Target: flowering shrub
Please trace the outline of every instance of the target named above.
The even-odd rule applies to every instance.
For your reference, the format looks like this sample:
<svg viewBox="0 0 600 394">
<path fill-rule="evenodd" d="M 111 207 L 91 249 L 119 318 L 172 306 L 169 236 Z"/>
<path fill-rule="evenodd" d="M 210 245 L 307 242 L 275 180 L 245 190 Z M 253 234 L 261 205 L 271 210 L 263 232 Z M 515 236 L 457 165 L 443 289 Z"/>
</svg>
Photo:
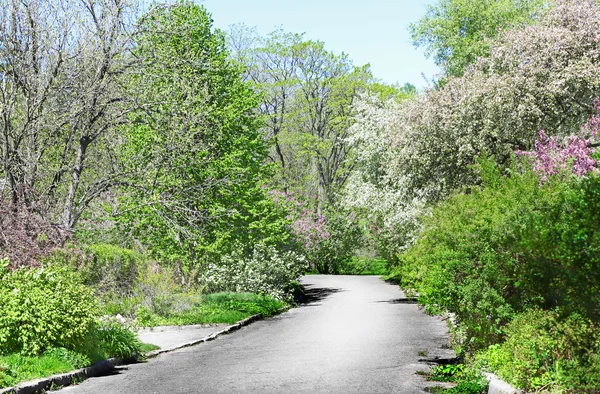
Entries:
<svg viewBox="0 0 600 394">
<path fill-rule="evenodd" d="M 204 286 L 206 292 L 232 291 L 237 292 L 249 292 L 267 295 L 280 299 L 286 298 L 286 288 L 303 274 L 307 267 L 305 259 L 301 256 L 292 251 L 280 252 L 272 246 L 257 244 L 254 248 L 251 256 L 245 256 L 240 252 L 236 252 L 223 256 L 217 264 L 210 264 L 199 276 L 199 283 Z"/>
<path fill-rule="evenodd" d="M 535 143 L 535 150 L 530 152 L 520 151 L 516 152 L 518 156 L 524 156 L 530 158 L 535 172 L 542 176 L 541 182 L 547 181 L 548 176 L 555 175 L 560 173 L 569 172 L 577 176 L 583 176 L 597 167 L 597 162 L 592 156 L 592 152 L 593 140 L 598 137 L 598 133 L 600 129 L 600 103 L 596 103 L 596 112 L 583 126 L 579 134 L 568 137 L 564 143 L 556 137 L 548 137 L 542 129 L 539 133 L 539 136 Z"/>
<path fill-rule="evenodd" d="M 350 259 L 354 251 L 361 243 L 361 233 L 356 216 L 351 211 L 350 213 L 339 211 L 331 207 L 321 214 L 316 208 L 316 199 L 307 197 L 300 193 L 291 192 L 287 193 L 274 190 L 270 193 L 275 202 L 287 208 L 290 213 L 288 219 L 292 220 L 292 235 L 301 253 L 306 257 L 311 269 L 321 273 L 339 273 L 341 266 Z"/>
<path fill-rule="evenodd" d="M 378 98 L 364 94 L 355 104 L 355 123 L 349 130 L 349 143 L 354 148 L 357 164 L 354 172 L 348 179 L 341 201 L 345 207 L 356 212 L 369 223 L 367 237 L 379 254 L 390 262 L 394 260 L 397 253 L 413 244 L 421 227 L 421 217 L 429 212 L 425 203 L 428 192 L 415 193 L 410 189 L 411 179 L 410 174 L 405 174 L 402 169 L 394 165 L 397 161 L 393 159 L 403 153 L 398 148 L 398 142 L 402 135 L 402 105 L 395 101 L 380 102 Z"/>
<path fill-rule="evenodd" d="M 560 0 L 535 25 L 503 31 L 490 45 L 491 53 L 488 58 L 481 58 L 460 78 L 450 78 L 442 89 L 427 91 L 417 98 L 400 103 L 386 102 L 372 98 L 361 98 L 355 110 L 357 126 L 353 128 L 353 135 L 377 149 L 372 150 L 375 168 L 371 170 L 375 177 L 365 179 L 377 186 L 384 185 L 391 191 L 406 189 L 403 202 L 407 203 L 416 196 L 430 203 L 442 201 L 455 191 L 481 181 L 471 166 L 483 152 L 495 157 L 498 163 L 507 164 L 516 149 L 530 150 L 541 128 L 558 137 L 572 135 L 588 114 L 600 92 L 600 8 L 594 0 Z M 382 141 L 375 141 L 381 134 L 385 137 Z"/>
</svg>

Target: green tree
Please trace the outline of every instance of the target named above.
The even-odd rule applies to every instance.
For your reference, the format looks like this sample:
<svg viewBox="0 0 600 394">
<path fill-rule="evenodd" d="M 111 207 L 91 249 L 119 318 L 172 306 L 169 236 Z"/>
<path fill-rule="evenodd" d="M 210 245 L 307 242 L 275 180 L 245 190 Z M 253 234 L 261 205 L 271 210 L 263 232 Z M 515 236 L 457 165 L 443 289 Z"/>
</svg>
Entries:
<svg viewBox="0 0 600 394">
<path fill-rule="evenodd" d="M 469 65 L 474 63 L 477 58 L 489 56 L 490 43 L 487 39 L 496 37 L 499 30 L 521 26 L 530 23 L 538 17 L 548 4 L 548 0 L 441 0 L 435 5 L 429 6 L 426 14 L 417 22 L 410 25 L 409 30 L 415 47 L 424 47 L 427 57 L 432 56 L 436 64 L 441 67 L 448 76 L 462 76 Z"/>
<path fill-rule="evenodd" d="M 260 129 L 257 96 L 242 79 L 240 68 L 230 60 L 223 33 L 212 28 L 211 16 L 205 9 L 190 2 L 155 7 L 141 19 L 135 54 L 144 63 L 139 73 L 131 82 L 132 93 L 138 97 L 144 110 L 138 111 L 133 118 L 133 126 L 125 130 L 127 143 L 121 159 L 137 174 L 131 178 L 122 200 L 120 223 L 153 251 L 181 263 L 200 262 L 214 254 L 226 253 L 237 240 L 247 245 L 252 240 L 267 238 L 279 229 L 277 213 L 261 186 L 270 169 L 264 164 L 268 149 Z"/>
</svg>

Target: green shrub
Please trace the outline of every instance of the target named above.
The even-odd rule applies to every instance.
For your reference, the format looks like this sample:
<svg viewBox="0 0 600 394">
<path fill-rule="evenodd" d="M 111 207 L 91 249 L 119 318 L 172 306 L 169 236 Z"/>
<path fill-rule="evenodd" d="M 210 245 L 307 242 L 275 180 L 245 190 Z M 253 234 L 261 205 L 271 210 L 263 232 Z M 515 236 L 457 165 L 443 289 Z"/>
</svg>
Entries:
<svg viewBox="0 0 600 394">
<path fill-rule="evenodd" d="M 392 276 L 400 281 L 404 288 L 418 292 L 420 302 L 426 305 L 429 311 L 436 313 L 449 311 L 455 314 L 466 350 L 482 349 L 503 339 L 505 326 L 519 313 L 534 307 L 550 310 L 559 307 L 566 315 L 576 313 L 595 321 L 600 321 L 600 204 L 600 178 L 596 173 L 586 178 L 555 177 L 540 185 L 539 177 L 530 170 L 520 170 L 515 166 L 503 174 L 493 162 L 484 158 L 479 167 L 484 186 L 474 188 L 467 194 L 455 195 L 435 208 L 415 246 L 399 256 L 399 263 Z"/>
<path fill-rule="evenodd" d="M 479 357 L 489 368 L 503 378 L 517 387 L 529 390 L 537 390 L 541 388 L 573 392 L 593 392 L 599 388 L 600 376 L 600 335 L 597 325 L 579 315 L 564 316 L 557 311 L 532 310 L 519 315 L 508 325 L 506 339 L 502 344 L 490 346 L 488 350 Z"/>
<path fill-rule="evenodd" d="M 140 273 L 148 263 L 148 257 L 135 251 L 108 244 L 96 244 L 94 245 L 85 245 L 84 250 L 88 256 L 85 260 L 78 268 L 86 284 L 94 287 L 99 294 L 113 293 L 120 294 L 126 294 L 130 293 L 135 284 Z"/>
<path fill-rule="evenodd" d="M 78 275 L 71 268 L 49 267 L 30 269 L 20 269 L 9 271 L 0 266 L 0 354 L 20 352 L 24 354 L 35 355 L 53 347 L 62 347 L 74 350 L 84 339 L 93 326 L 98 309 L 92 290 L 83 285 Z"/>
<path fill-rule="evenodd" d="M 135 333 L 128 327 L 113 321 L 109 321 L 101 324 L 94 333 L 93 340 L 97 345 L 100 352 L 100 359 L 115 357 L 123 359 L 127 359 L 139 354 L 141 354 L 142 344 Z"/>
<path fill-rule="evenodd" d="M 388 262 L 384 259 L 380 258 L 361 257 L 355 256 L 339 266 L 338 273 L 344 275 L 377 275 L 381 276 L 390 274 Z"/>
</svg>

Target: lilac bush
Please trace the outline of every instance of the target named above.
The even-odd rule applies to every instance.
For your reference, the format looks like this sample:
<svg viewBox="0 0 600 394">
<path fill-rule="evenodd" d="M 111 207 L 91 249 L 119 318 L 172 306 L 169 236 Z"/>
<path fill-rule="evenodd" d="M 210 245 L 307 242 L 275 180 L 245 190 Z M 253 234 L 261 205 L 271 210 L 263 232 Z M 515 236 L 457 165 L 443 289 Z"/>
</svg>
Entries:
<svg viewBox="0 0 600 394">
<path fill-rule="evenodd" d="M 597 101 L 596 106 L 596 113 L 590 117 L 584 125 L 579 133 L 568 137 L 564 140 L 554 136 L 549 137 L 544 130 L 540 130 L 539 135 L 535 143 L 535 149 L 532 151 L 516 151 L 517 156 L 529 157 L 534 170 L 537 173 L 542 177 L 541 182 L 546 181 L 549 176 L 556 175 L 562 173 L 571 173 L 576 176 L 583 176 L 597 168 L 598 161 L 593 158 L 593 152 L 594 140 L 598 138 L 598 134 L 600 130 L 600 105 Z"/>
<path fill-rule="evenodd" d="M 291 233 L 298 248 L 308 261 L 311 270 L 323 273 L 339 273 L 342 264 L 352 256 L 354 251 L 361 243 L 361 233 L 356 216 L 351 212 L 343 212 L 331 207 L 324 212 L 318 212 L 316 196 L 307 196 L 299 192 L 282 192 L 274 189 L 270 194 L 276 203 L 288 209 L 289 213 L 288 219 L 292 221 Z"/>
</svg>

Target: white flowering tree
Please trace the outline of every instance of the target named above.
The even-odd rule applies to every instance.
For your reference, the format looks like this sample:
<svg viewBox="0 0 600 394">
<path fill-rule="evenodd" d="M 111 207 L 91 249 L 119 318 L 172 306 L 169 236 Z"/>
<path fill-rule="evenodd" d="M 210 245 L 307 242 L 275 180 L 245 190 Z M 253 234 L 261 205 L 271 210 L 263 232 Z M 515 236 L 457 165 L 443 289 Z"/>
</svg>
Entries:
<svg viewBox="0 0 600 394">
<path fill-rule="evenodd" d="M 418 227 L 418 216 L 426 211 L 426 206 L 442 200 L 453 192 L 478 183 L 478 176 L 472 165 L 481 154 L 493 155 L 500 164 L 508 162 L 516 150 L 531 151 L 540 130 L 545 130 L 548 135 L 563 138 L 576 133 L 593 110 L 595 98 L 600 95 L 600 10 L 594 0 L 561 0 L 534 25 L 501 33 L 490 45 L 490 56 L 478 60 L 464 76 L 450 79 L 441 90 L 426 92 L 418 98 L 400 103 L 392 101 L 384 102 L 365 95 L 356 106 L 357 114 L 349 141 L 360 149 L 354 149 L 361 168 L 353 174 L 346 190 L 345 204 L 364 208 L 371 217 L 382 218 L 381 223 L 397 222 L 402 228 L 394 227 L 396 247 L 410 244 Z"/>
</svg>

